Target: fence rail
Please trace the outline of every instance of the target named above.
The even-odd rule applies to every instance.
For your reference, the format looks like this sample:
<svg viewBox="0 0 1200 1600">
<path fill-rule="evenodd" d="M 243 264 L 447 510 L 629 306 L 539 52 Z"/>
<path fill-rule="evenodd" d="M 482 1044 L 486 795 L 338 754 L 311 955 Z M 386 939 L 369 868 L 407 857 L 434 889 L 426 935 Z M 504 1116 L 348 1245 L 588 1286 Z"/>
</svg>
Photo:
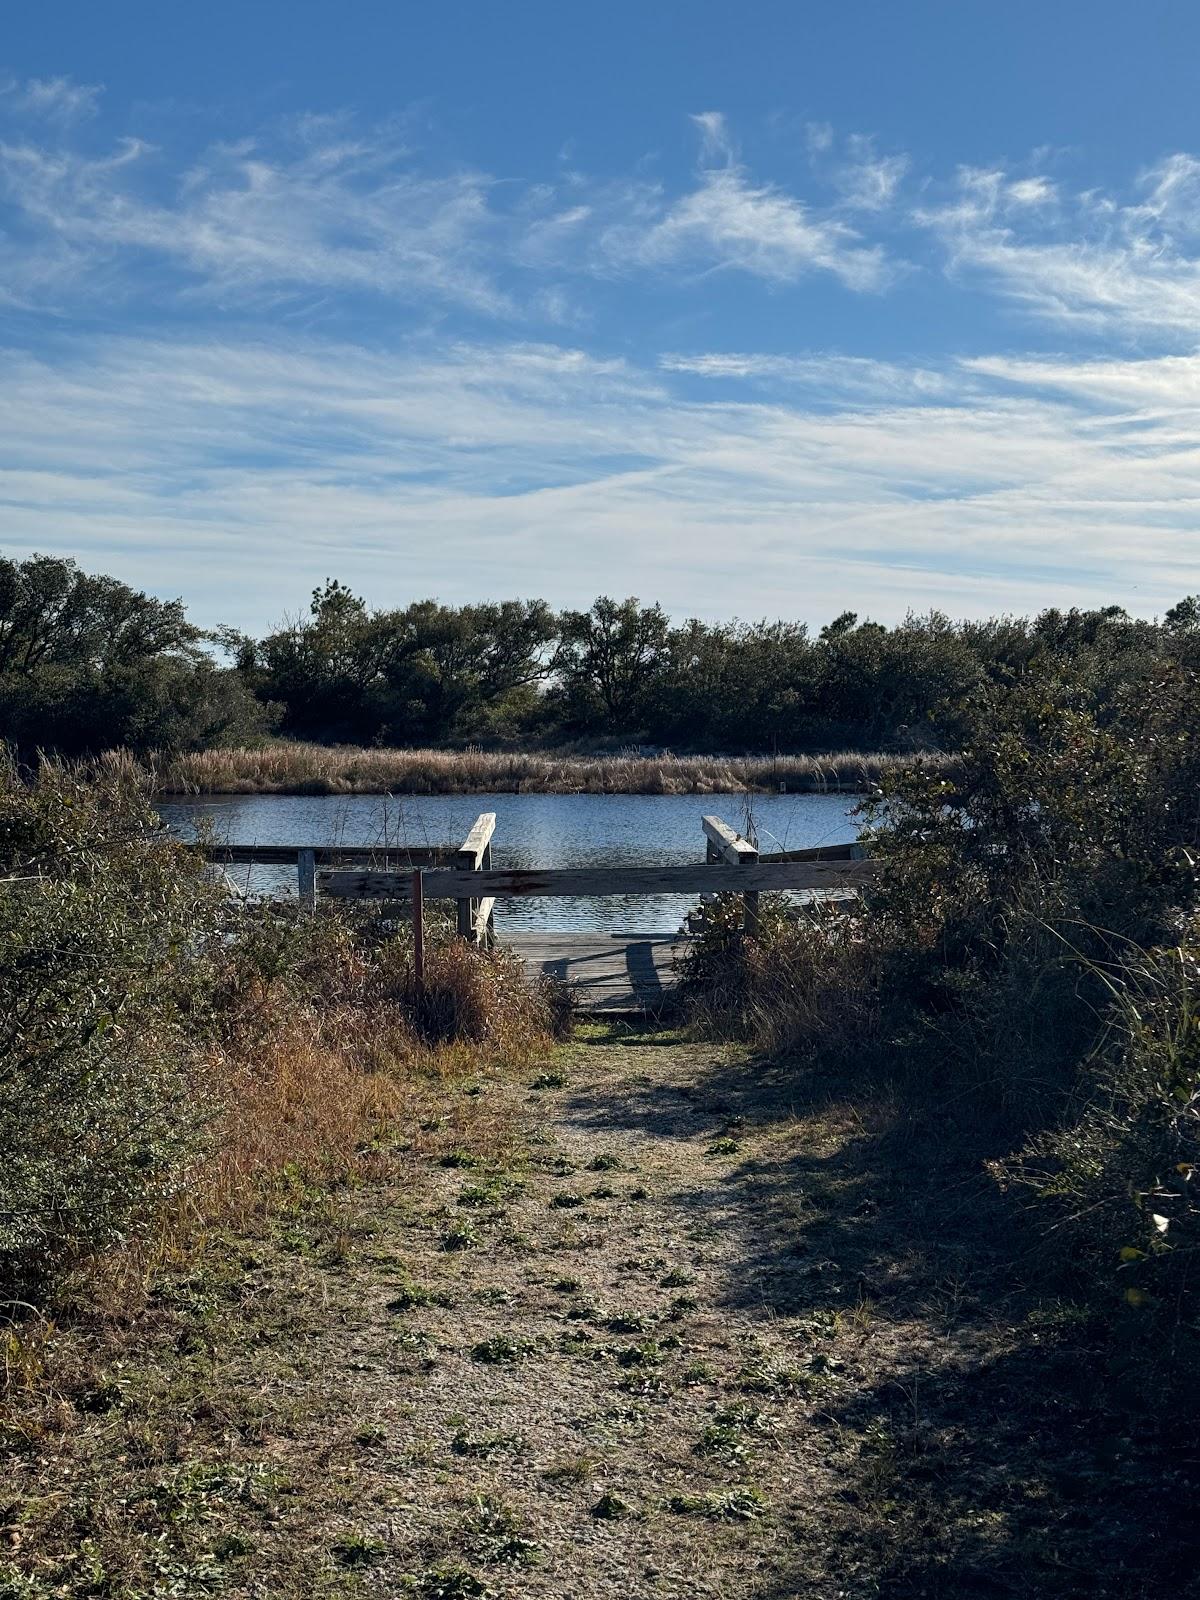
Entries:
<svg viewBox="0 0 1200 1600">
<path fill-rule="evenodd" d="M 708 891 L 721 892 L 816 890 L 866 883 L 871 877 L 874 863 L 864 862 L 832 862 L 759 863 L 736 867 L 724 863 L 645 867 L 603 867 L 465 872 L 451 869 L 423 873 L 424 899 L 461 899 L 478 895 L 498 898 L 651 895 L 683 895 Z M 402 900 L 410 897 L 412 874 L 331 870 L 318 873 L 319 891 L 336 898 L 380 898 Z"/>
<path fill-rule="evenodd" d="M 320 895 L 341 900 L 379 899 L 414 904 L 414 916 L 425 900 L 455 900 L 458 936 L 481 946 L 495 942 L 494 909 L 497 898 L 694 895 L 710 900 L 718 893 L 741 894 L 744 908 L 743 927 L 751 935 L 757 932 L 761 892 L 854 890 L 870 882 L 876 867 L 857 843 L 764 853 L 716 815 L 702 818 L 707 861 L 678 865 L 496 870 L 492 865 L 492 842 L 497 823 L 496 813 L 481 813 L 460 846 L 223 844 L 202 847 L 213 864 L 295 865 L 300 901 L 312 908 Z"/>
</svg>

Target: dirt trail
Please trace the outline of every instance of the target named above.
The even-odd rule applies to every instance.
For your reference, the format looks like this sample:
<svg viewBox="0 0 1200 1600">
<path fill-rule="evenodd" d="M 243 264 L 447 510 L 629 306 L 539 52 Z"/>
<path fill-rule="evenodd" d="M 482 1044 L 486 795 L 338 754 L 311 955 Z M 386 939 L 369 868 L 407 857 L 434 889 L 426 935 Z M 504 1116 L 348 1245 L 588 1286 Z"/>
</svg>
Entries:
<svg viewBox="0 0 1200 1600">
<path fill-rule="evenodd" d="M 799 1067 L 771 1068 L 738 1053 L 614 1027 L 594 1030 L 522 1080 L 445 1085 L 431 1092 L 428 1121 L 381 1158 L 381 1181 L 354 1192 L 333 1218 L 305 1215 L 172 1290 L 172 1346 L 96 1382 L 97 1416 L 76 1416 L 40 1484 L 30 1467 L 13 1525 L 31 1547 L 39 1517 L 96 1554 L 60 1585 L 0 1590 L 8 1596 L 220 1594 L 274 1600 L 367 1596 L 760 1600 L 962 1596 L 1135 1597 L 1192 1593 L 1187 1538 L 1165 1532 L 1152 1440 L 1145 1453 L 1095 1401 L 1089 1326 L 1067 1305 L 1039 1302 L 1014 1282 L 1012 1221 L 976 1157 L 956 1154 L 952 1113 L 910 1121 L 893 1104 L 855 1105 Z"/>
<path fill-rule="evenodd" d="M 381 1218 L 399 1260 L 374 1260 L 404 1276 L 365 1286 L 371 1314 L 344 1363 L 356 1411 L 380 1431 L 379 1447 L 362 1474 L 397 1497 L 381 1514 L 325 1530 L 330 1545 L 351 1532 L 381 1547 L 364 1590 L 389 1593 L 398 1577 L 463 1561 L 503 1596 L 730 1596 L 758 1592 L 797 1512 L 814 1508 L 829 1491 L 829 1440 L 812 1419 L 839 1386 L 829 1339 L 848 1334 L 862 1314 L 848 1285 L 844 1310 L 814 1310 L 802 1285 L 830 1267 L 799 1238 L 797 1210 L 762 1191 L 772 1185 L 770 1141 L 748 1123 L 727 1055 L 648 1041 L 575 1047 L 560 1064 L 563 1083 L 528 1092 L 528 1158 L 502 1173 L 437 1166 L 421 1218 Z M 794 1124 L 775 1133 L 818 1164 L 837 1146 L 831 1131 Z M 521 1538 L 536 1546 L 536 1561 L 492 1562 L 485 1558 Z M 464 1224 L 478 1237 L 459 1250 L 443 1247 Z"/>
<path fill-rule="evenodd" d="M 938 1492 L 932 1454 L 926 1480 L 897 1499 L 905 1450 L 956 1449 L 955 1425 L 922 1412 L 922 1374 L 967 1371 L 1004 1348 L 1003 1330 L 963 1312 L 963 1244 L 943 1244 L 906 1192 L 902 1216 L 888 1217 L 878 1177 L 861 1156 L 878 1138 L 852 1107 L 830 1100 L 801 1114 L 790 1101 L 803 1075 L 752 1067 L 740 1053 L 616 1030 L 564 1049 L 534 1085 L 490 1085 L 480 1128 L 507 1127 L 501 1148 L 457 1143 L 423 1157 L 400 1192 L 363 1195 L 357 1212 L 374 1236 L 353 1255 L 335 1292 L 356 1327 L 336 1360 L 324 1352 L 309 1380 L 316 1423 L 295 1440 L 340 1488 L 305 1534 L 312 1573 L 328 1583 L 330 1560 L 355 1569 L 354 1593 L 424 1595 L 722 1597 L 873 1595 L 897 1533 L 923 1539 L 932 1565 L 956 1515 L 977 1519 L 964 1481 L 955 1500 Z M 930 1216 L 948 1197 L 933 1177 L 918 1183 Z M 341 1418 L 331 1436 L 330 1395 Z"/>
</svg>

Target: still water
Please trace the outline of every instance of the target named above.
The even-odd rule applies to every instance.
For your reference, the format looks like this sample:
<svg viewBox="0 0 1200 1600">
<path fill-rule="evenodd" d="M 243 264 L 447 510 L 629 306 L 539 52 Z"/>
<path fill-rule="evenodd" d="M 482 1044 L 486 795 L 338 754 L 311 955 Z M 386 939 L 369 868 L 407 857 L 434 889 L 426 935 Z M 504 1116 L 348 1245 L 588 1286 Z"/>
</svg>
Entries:
<svg viewBox="0 0 1200 1600">
<path fill-rule="evenodd" d="M 854 841 L 858 831 L 852 812 L 857 798 L 851 795 L 558 795 L 505 793 L 440 796 L 206 796 L 162 803 L 164 820 L 187 837 L 202 818 L 220 842 L 331 845 L 438 845 L 461 842 L 481 811 L 497 813 L 492 864 L 508 868 L 673 864 L 705 860 L 701 816 L 715 813 L 744 835 L 753 827 L 762 850 L 795 849 Z M 553 930 L 675 932 L 691 902 L 680 896 L 576 898 L 498 901 L 496 915 L 497 934 Z M 295 869 L 255 866 L 228 869 L 239 885 L 253 893 L 295 894 Z"/>
</svg>

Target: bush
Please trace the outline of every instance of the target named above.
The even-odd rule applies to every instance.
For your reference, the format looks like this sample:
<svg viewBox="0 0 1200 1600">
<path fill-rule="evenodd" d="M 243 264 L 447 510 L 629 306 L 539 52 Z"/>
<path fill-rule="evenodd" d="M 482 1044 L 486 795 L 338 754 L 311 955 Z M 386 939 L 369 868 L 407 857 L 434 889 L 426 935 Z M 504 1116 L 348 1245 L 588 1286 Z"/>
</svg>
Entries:
<svg viewBox="0 0 1200 1600">
<path fill-rule="evenodd" d="M 961 757 L 952 770 L 919 761 L 885 777 L 865 807 L 879 878 L 858 904 L 811 909 L 795 921 L 772 912 L 757 941 L 733 941 L 720 919 L 690 961 L 689 985 L 705 1026 L 739 1030 L 764 1049 L 834 1064 L 859 1078 L 898 1085 L 914 1109 L 955 1104 L 957 1125 L 1002 1182 L 1024 1192 L 1047 1227 L 1045 1260 L 1111 1311 L 1117 1301 L 1170 1319 L 1171 1333 L 1156 1346 L 1182 1349 L 1200 1314 L 1193 1179 L 1200 1170 L 1200 1061 L 1196 998 L 1200 935 L 1196 914 L 1200 836 L 1200 726 L 1195 717 L 1197 677 L 1182 661 L 1160 664 L 1132 691 L 1103 674 L 1067 676 L 1060 661 L 1032 666 L 1018 685 L 978 695 L 952 712 L 964 731 Z"/>
<path fill-rule="evenodd" d="M 1113 995 L 1102 1036 L 1088 1065 L 1086 1100 L 1064 1123 L 1032 1139 L 1019 1156 L 995 1165 L 998 1178 L 1026 1189 L 1050 1218 L 1061 1246 L 1110 1297 L 1134 1308 L 1166 1311 L 1190 1344 L 1196 1337 L 1197 1281 L 1196 1260 L 1200 1244 L 1200 958 L 1200 924 L 1191 925 L 1179 947 L 1134 954 L 1104 978 Z"/>
<path fill-rule="evenodd" d="M 299 1186 L 328 1185 L 356 1170 L 385 1127 L 406 1115 L 422 1078 L 479 1070 L 498 1060 L 518 1066 L 545 1047 L 562 1022 L 553 993 L 528 987 L 514 957 L 471 949 L 445 935 L 429 942 L 423 995 L 415 993 L 411 938 L 369 914 L 308 915 L 294 905 L 232 902 L 199 854 L 168 837 L 131 762 L 114 759 L 85 769 L 44 763 L 26 780 L 11 763 L 0 765 L 0 1119 L 0 1299 L 41 1301 L 72 1265 L 118 1246 L 135 1266 L 161 1242 L 246 1213 Z"/>
<path fill-rule="evenodd" d="M 31 1293 L 67 1260 L 135 1233 L 175 1184 L 182 1165 L 198 1144 L 208 1109 L 194 1098 L 188 1070 L 194 1021 L 207 1005 L 221 902 L 196 855 L 168 841 L 136 778 L 118 763 L 96 774 L 46 764 L 25 784 L 10 763 L 0 771 L 0 932 L 0 1204 L 0 1279 L 11 1294 Z"/>
</svg>

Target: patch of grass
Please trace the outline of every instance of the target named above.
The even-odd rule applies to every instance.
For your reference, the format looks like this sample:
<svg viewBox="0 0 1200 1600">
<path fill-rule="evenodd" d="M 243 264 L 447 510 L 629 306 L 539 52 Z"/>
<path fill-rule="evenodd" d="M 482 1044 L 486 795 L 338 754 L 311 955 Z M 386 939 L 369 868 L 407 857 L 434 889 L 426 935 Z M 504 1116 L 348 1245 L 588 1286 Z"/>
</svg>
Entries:
<svg viewBox="0 0 1200 1600">
<path fill-rule="evenodd" d="M 473 1558 L 486 1564 L 528 1564 L 538 1560 L 540 1547 L 525 1535 L 524 1525 L 519 1516 L 502 1502 L 490 1497 L 481 1497 L 463 1520 L 461 1537 L 464 1550 Z"/>
<path fill-rule="evenodd" d="M 405 1273 L 399 1279 L 396 1293 L 388 1303 L 387 1310 L 397 1313 L 425 1307 L 437 1301 L 444 1302 L 429 1290 Z"/>
<path fill-rule="evenodd" d="M 738 1140 L 729 1136 L 724 1136 L 713 1141 L 706 1150 L 705 1154 L 710 1157 L 724 1155 L 731 1155 L 737 1153 L 740 1148 Z"/>
<path fill-rule="evenodd" d="M 778 1419 L 747 1404 L 742 1403 L 719 1410 L 712 1422 L 706 1427 L 694 1448 L 699 1454 L 716 1454 L 739 1459 L 746 1454 L 746 1435 L 751 1434 L 767 1439 L 774 1439 Z"/>
<path fill-rule="evenodd" d="M 557 1279 L 551 1284 L 551 1288 L 558 1293 L 567 1294 L 573 1294 L 581 1288 L 581 1280 L 576 1277 L 565 1276 Z"/>
<path fill-rule="evenodd" d="M 682 1268 L 674 1267 L 659 1279 L 659 1287 L 669 1289 L 690 1287 L 695 1281 L 695 1275 Z"/>
<path fill-rule="evenodd" d="M 590 1299 L 579 1299 L 571 1302 L 565 1309 L 564 1314 L 568 1320 L 575 1321 L 600 1322 L 604 1320 L 605 1313 L 599 1303 Z"/>
<path fill-rule="evenodd" d="M 418 1600 L 492 1600 L 494 1592 L 484 1580 L 463 1565 L 430 1568 L 419 1574 L 406 1576 L 401 1580 L 402 1592 Z"/>
<path fill-rule="evenodd" d="M 606 1317 L 605 1325 L 611 1332 L 629 1334 L 644 1332 L 653 1323 L 653 1318 L 641 1313 L 629 1311 L 621 1311 Z"/>
<path fill-rule="evenodd" d="M 803 1367 L 778 1363 L 769 1358 L 757 1358 L 743 1365 L 733 1379 L 734 1386 L 748 1393 L 765 1394 L 789 1394 L 806 1392 L 829 1373 L 831 1364 L 827 1358 L 817 1354 Z"/>
<path fill-rule="evenodd" d="M 686 1315 L 695 1311 L 699 1308 L 699 1301 L 692 1295 L 678 1295 L 672 1298 L 666 1313 L 667 1319 L 671 1321 L 679 1321 Z"/>
<path fill-rule="evenodd" d="M 618 1190 L 609 1184 L 602 1184 L 590 1191 L 589 1198 L 593 1200 L 601 1200 L 615 1198 L 618 1194 Z"/>
<path fill-rule="evenodd" d="M 545 1481 L 553 1483 L 581 1483 L 587 1481 L 600 1466 L 599 1459 L 586 1455 L 574 1456 L 543 1469 L 541 1476 Z"/>
<path fill-rule="evenodd" d="M 479 1159 L 469 1151 L 460 1147 L 456 1147 L 442 1155 L 439 1159 L 439 1165 L 445 1168 L 454 1169 L 469 1169 L 477 1167 L 480 1163 Z"/>
<path fill-rule="evenodd" d="M 475 1208 L 500 1207 L 521 1188 L 519 1181 L 507 1175 L 499 1174 L 476 1183 L 465 1184 L 457 1197 L 457 1204 L 462 1207 Z"/>
<path fill-rule="evenodd" d="M 480 1234 L 474 1224 L 465 1220 L 452 1224 L 443 1237 L 442 1248 L 447 1251 L 461 1251 L 475 1248 L 480 1243 Z"/>
<path fill-rule="evenodd" d="M 376 1565 L 389 1553 L 387 1545 L 373 1536 L 358 1532 L 350 1532 L 338 1538 L 331 1546 L 332 1553 L 339 1564 L 345 1567 L 358 1568 Z"/>
<path fill-rule="evenodd" d="M 471 1356 L 475 1361 L 486 1364 L 510 1364 L 518 1362 L 530 1354 L 536 1347 L 536 1340 L 500 1334 L 479 1342 L 471 1347 Z"/>
<path fill-rule="evenodd" d="M 633 1514 L 634 1507 L 616 1492 L 606 1491 L 593 1506 L 591 1514 L 596 1518 L 602 1520 L 620 1520 Z"/>
<path fill-rule="evenodd" d="M 718 1381 L 718 1376 L 711 1364 L 701 1360 L 695 1360 L 682 1370 L 681 1376 L 684 1383 L 691 1385 L 714 1383 Z"/>
<path fill-rule="evenodd" d="M 211 1516 L 215 1503 L 240 1503 L 264 1511 L 269 1508 L 286 1480 L 277 1467 L 261 1461 L 234 1463 L 216 1461 L 194 1461 L 178 1466 L 150 1487 L 145 1496 L 163 1521 L 178 1524 L 207 1520 Z"/>
<path fill-rule="evenodd" d="M 464 1428 L 459 1428 L 452 1437 L 451 1448 L 454 1454 L 465 1457 L 484 1458 L 503 1452 L 519 1453 L 525 1449 L 525 1441 L 520 1434 L 499 1432 L 487 1434 L 473 1434 Z"/>
<path fill-rule="evenodd" d="M 753 1521 L 762 1516 L 769 1503 L 759 1489 L 749 1485 L 737 1485 L 725 1490 L 699 1495 L 674 1494 L 667 1502 L 669 1509 L 681 1515 L 698 1516 L 717 1521 Z"/>
<path fill-rule="evenodd" d="M 660 1345 L 655 1340 L 647 1340 L 640 1343 L 625 1347 L 619 1350 L 616 1357 L 617 1364 L 623 1368 L 659 1365 L 663 1359 Z"/>
<path fill-rule="evenodd" d="M 579 1193 L 571 1191 L 563 1191 L 553 1195 L 549 1202 L 551 1208 L 567 1209 L 579 1207 L 585 1204 L 586 1197 Z"/>
<path fill-rule="evenodd" d="M 619 1157 L 611 1153 L 601 1153 L 594 1157 L 587 1165 L 587 1169 L 594 1172 L 615 1171 L 624 1170 L 624 1165 Z"/>
<path fill-rule="evenodd" d="M 529 1084 L 530 1089 L 536 1091 L 550 1090 L 564 1087 L 566 1083 L 566 1078 L 561 1072 L 549 1071 L 536 1076 Z"/>
</svg>

